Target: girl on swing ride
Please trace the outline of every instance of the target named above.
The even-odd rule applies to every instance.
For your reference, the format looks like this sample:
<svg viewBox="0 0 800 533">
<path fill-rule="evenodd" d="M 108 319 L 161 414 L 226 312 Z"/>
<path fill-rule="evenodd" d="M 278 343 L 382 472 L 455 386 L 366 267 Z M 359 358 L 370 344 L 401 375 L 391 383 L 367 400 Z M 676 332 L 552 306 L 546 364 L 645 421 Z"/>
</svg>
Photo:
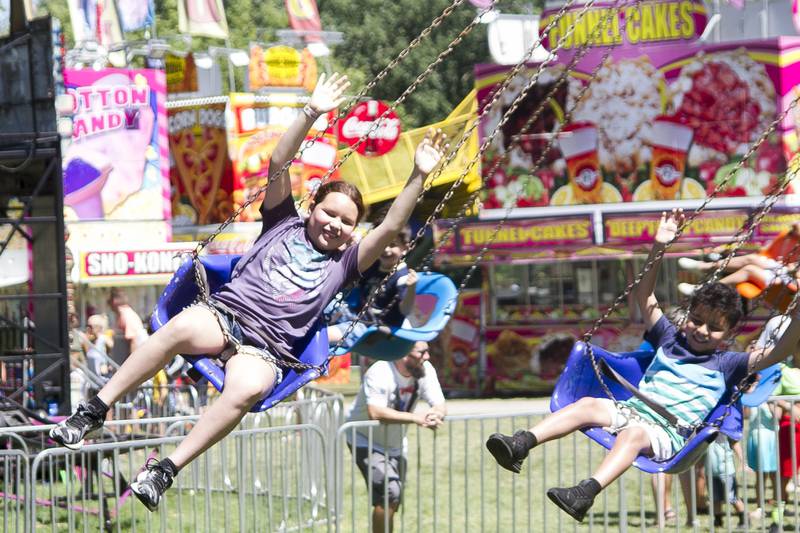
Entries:
<svg viewBox="0 0 800 533">
<path fill-rule="evenodd" d="M 718 282 L 706 284 L 693 293 L 689 306 L 688 317 L 680 331 L 663 315 L 654 293 L 660 262 L 660 258 L 644 276 L 633 293 L 647 327 L 647 337 L 657 351 L 638 387 L 641 392 L 664 407 L 679 420 L 678 427 L 674 427 L 637 396 L 619 403 L 607 398 L 584 397 L 547 417 L 530 429 L 517 431 L 513 436 L 494 433 L 485 444 L 500 466 L 519 474 L 523 462 L 532 448 L 545 442 L 563 437 L 581 428 L 602 427 L 617 435 L 614 445 L 591 477 L 573 487 L 548 489 L 547 495 L 553 502 L 577 521 L 582 521 L 600 491 L 625 472 L 641 453 L 661 461 L 669 459 L 684 445 L 691 430 L 706 418 L 712 407 L 750 373 L 759 371 L 788 357 L 795 348 L 800 337 L 800 321 L 794 318 L 773 349 L 763 348 L 748 353 L 727 351 L 721 348 L 742 315 L 741 301 L 734 288 Z M 675 236 L 684 219 L 682 210 L 673 210 L 671 214 L 662 213 L 650 259 L 655 258 Z"/>
<path fill-rule="evenodd" d="M 798 267 L 797 258 L 799 248 L 797 241 L 800 237 L 800 223 L 795 223 L 780 236 L 785 241 L 782 252 L 786 254 L 774 257 L 764 253 L 752 253 L 731 257 L 726 264 L 722 259 L 714 261 L 701 261 L 686 257 L 679 259 L 678 264 L 683 269 L 704 272 L 712 271 L 724 267 L 728 275 L 720 279 L 720 282 L 734 287 L 742 283 L 751 282 L 761 289 L 780 284 L 788 287 L 793 291 L 797 290 L 798 283 L 796 271 Z M 689 296 L 697 289 L 697 285 L 686 283 L 679 283 L 678 288 L 680 293 Z"/>
<path fill-rule="evenodd" d="M 282 362 L 292 360 L 292 346 L 306 335 L 333 296 L 369 268 L 407 223 L 428 174 L 437 166 L 448 147 L 444 133 L 430 130 L 416 149 L 413 172 L 382 222 L 356 244 L 346 247 L 364 211 L 361 195 L 355 187 L 344 182 L 331 182 L 321 185 L 310 202 L 308 219 L 304 222 L 294 207 L 288 166 L 317 117 L 343 104 L 345 90 L 350 86 L 347 77 L 335 73 L 329 78 L 321 75 L 309 101 L 276 146 L 271 156 L 269 181 L 261 208 L 263 223 L 261 235 L 235 268 L 232 279 L 208 300 L 187 307 L 168 322 L 127 359 L 110 381 L 88 403 L 79 405 L 75 413 L 51 431 L 53 440 L 71 449 L 80 449 L 85 439 L 100 430 L 110 406 L 160 369 L 177 354 L 192 355 L 215 354 L 226 362 L 225 389 L 173 452 L 161 461 L 151 460 L 130 488 L 148 509 L 153 512 L 178 471 L 234 429 L 251 407 L 279 384 L 282 378 Z"/>
</svg>

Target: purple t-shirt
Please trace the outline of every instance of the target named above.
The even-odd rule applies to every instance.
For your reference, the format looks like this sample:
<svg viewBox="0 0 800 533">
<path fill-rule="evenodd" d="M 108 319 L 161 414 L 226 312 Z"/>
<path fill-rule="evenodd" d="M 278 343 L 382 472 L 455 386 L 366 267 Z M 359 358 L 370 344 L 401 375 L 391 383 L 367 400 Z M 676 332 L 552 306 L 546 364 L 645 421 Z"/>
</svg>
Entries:
<svg viewBox="0 0 800 533">
<path fill-rule="evenodd" d="M 341 288 L 351 282 L 359 275 L 357 261 L 358 246 L 352 246 L 341 252 L 326 253 L 316 250 L 308 238 L 304 221 L 299 217 L 290 196 L 271 210 L 262 210 L 263 218 L 262 232 L 250 250 L 243 256 L 234 269 L 231 281 L 221 287 L 213 298 L 234 312 L 239 318 L 246 344 L 268 349 L 280 358 L 282 350 L 294 354 L 294 344 L 306 335 L 319 318 L 325 306 Z"/>
</svg>

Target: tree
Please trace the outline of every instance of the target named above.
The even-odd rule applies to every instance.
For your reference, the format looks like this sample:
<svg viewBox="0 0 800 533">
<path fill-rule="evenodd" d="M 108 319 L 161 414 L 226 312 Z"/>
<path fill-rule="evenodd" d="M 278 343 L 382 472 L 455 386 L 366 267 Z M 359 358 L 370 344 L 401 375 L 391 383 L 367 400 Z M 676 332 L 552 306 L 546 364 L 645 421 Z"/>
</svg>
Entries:
<svg viewBox="0 0 800 533">
<path fill-rule="evenodd" d="M 319 8 L 324 28 L 343 32 L 344 42 L 334 48 L 333 63 L 357 82 L 354 86 L 360 86 L 367 80 L 371 79 L 450 4 L 452 0 L 398 0 L 390 2 L 382 0 L 318 0 Z M 399 111 L 407 128 L 412 128 L 444 119 L 473 87 L 473 68 L 475 63 L 488 61 L 485 26 L 480 23 L 408 99 Z M 371 92 L 370 96 L 391 101 L 397 98 L 456 35 L 474 19 L 476 10 L 466 2 L 454 11 L 428 38 L 424 40 Z"/>
</svg>

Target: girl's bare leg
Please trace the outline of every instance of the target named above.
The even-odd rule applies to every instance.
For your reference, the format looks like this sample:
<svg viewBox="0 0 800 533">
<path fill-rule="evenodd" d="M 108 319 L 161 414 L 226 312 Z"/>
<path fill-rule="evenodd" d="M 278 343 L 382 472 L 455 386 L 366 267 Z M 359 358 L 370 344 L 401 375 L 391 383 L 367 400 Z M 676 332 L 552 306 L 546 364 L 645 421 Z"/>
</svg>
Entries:
<svg viewBox="0 0 800 533">
<path fill-rule="evenodd" d="M 128 357 L 119 369 L 97 395 L 106 405 L 110 405 L 151 377 L 178 353 L 190 355 L 211 354 L 219 354 L 225 347 L 224 336 L 217 320 L 211 311 L 202 307 L 194 306 L 184 310 L 169 321 Z"/>
<path fill-rule="evenodd" d="M 732 273 L 720 279 L 720 282 L 726 285 L 733 286 L 748 281 L 757 280 L 765 285 L 767 282 L 767 278 L 765 274 L 765 270 L 761 267 L 752 264 L 743 267 Z"/>
<path fill-rule="evenodd" d="M 274 366 L 255 356 L 240 354 L 234 356 L 226 363 L 225 386 L 220 396 L 199 419 L 196 425 L 168 458 L 179 468 L 183 467 L 234 429 L 251 407 L 274 388 L 276 377 Z"/>
<path fill-rule="evenodd" d="M 755 266 L 766 269 L 774 266 L 772 260 L 759 254 L 752 253 L 743 255 L 735 256 L 729 261 L 725 267 L 725 272 L 734 272 L 748 266 Z M 697 267 L 699 270 L 706 271 L 714 270 L 721 267 L 724 263 L 724 260 L 709 262 L 698 262 Z"/>
</svg>

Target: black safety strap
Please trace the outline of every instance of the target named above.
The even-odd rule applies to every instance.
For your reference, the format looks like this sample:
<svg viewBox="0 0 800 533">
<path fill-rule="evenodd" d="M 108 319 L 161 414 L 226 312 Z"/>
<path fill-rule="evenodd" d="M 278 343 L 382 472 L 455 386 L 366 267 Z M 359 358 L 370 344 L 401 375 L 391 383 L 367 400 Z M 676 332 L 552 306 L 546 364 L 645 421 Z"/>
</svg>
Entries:
<svg viewBox="0 0 800 533">
<path fill-rule="evenodd" d="M 656 413 L 665 419 L 671 425 L 677 428 L 682 426 L 676 416 L 668 411 L 665 407 L 643 393 L 609 365 L 605 359 L 599 358 L 599 365 L 603 374 L 617 382 Z"/>
</svg>

